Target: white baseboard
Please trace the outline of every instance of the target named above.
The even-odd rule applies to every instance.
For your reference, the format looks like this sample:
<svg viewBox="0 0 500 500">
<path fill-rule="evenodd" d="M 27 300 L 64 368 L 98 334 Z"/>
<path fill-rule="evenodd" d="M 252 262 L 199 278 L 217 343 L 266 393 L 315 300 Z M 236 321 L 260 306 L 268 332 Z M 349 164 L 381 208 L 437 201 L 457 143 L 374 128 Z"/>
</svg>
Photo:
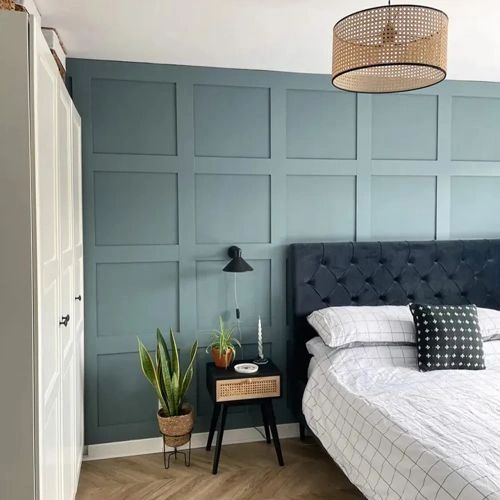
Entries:
<svg viewBox="0 0 500 500">
<path fill-rule="evenodd" d="M 88 445 L 87 449 L 87 453 L 83 458 L 84 461 L 105 459 L 138 455 L 156 453 L 162 452 L 162 437 L 154 438 L 135 440 Z M 223 442 L 224 445 L 262 441 L 264 440 L 262 427 L 252 428 L 233 429 L 225 430 Z M 290 438 L 299 436 L 299 425 L 295 423 L 277 425 L 280 438 Z M 191 443 L 192 449 L 205 447 L 208 436 L 207 432 L 193 434 Z M 180 448 L 185 449 L 186 445 Z"/>
</svg>

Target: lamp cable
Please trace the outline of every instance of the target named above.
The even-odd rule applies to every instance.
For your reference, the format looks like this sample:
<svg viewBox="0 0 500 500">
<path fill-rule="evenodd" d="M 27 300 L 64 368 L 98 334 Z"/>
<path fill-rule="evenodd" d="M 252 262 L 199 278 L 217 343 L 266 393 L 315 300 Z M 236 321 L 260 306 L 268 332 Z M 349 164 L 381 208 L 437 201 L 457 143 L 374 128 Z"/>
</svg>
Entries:
<svg viewBox="0 0 500 500">
<path fill-rule="evenodd" d="M 236 319 L 236 323 L 239 337 L 240 344 L 242 344 L 241 322 L 240 319 L 240 312 L 238 300 L 236 278 L 237 273 L 233 273 L 234 277 L 233 286 L 234 284 L 234 295 Z"/>
</svg>

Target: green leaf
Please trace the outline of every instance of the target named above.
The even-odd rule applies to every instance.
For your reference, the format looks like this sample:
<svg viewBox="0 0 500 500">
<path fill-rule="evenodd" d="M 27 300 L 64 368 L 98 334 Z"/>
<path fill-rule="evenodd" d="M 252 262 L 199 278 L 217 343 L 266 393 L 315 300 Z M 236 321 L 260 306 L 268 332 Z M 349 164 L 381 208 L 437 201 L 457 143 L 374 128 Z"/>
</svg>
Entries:
<svg viewBox="0 0 500 500">
<path fill-rule="evenodd" d="M 168 407 L 166 402 L 162 394 L 157 372 L 155 368 L 149 352 L 138 338 L 139 357 L 140 355 L 141 368 L 146 378 L 150 383 L 153 387 L 157 395 L 161 405 L 168 412 Z"/>
<path fill-rule="evenodd" d="M 180 369 L 179 354 L 176 343 L 174 334 L 172 329 L 170 329 L 170 338 L 172 355 L 171 366 L 171 371 L 172 379 L 174 374 L 176 374 L 178 380 L 180 377 Z"/>
<path fill-rule="evenodd" d="M 193 374 L 193 367 L 194 361 L 196 357 L 198 348 L 198 340 L 195 340 L 192 346 L 190 353 L 190 362 L 185 372 L 181 386 L 180 397 L 182 401 L 186 392 L 191 382 Z"/>
<path fill-rule="evenodd" d="M 171 366 L 171 362 L 169 353 L 166 342 L 160 330 L 161 329 L 157 329 L 157 344 L 158 346 L 162 345 L 164 349 L 166 359 L 166 363 L 168 368 L 169 377 L 171 374 L 172 369 Z"/>
<path fill-rule="evenodd" d="M 172 385 L 173 399 L 175 403 L 175 406 L 174 415 L 178 415 L 180 412 L 179 391 L 180 387 L 179 386 L 179 379 L 177 375 L 178 374 L 174 372 L 172 376 Z"/>
<path fill-rule="evenodd" d="M 162 367 L 162 379 L 166 394 L 166 401 L 168 406 L 169 414 L 171 415 L 175 414 L 175 402 L 173 398 L 172 383 L 170 372 L 163 367 L 167 364 L 166 351 L 164 346 L 162 343 L 158 343 L 158 349 L 160 358 L 160 362 Z"/>
</svg>

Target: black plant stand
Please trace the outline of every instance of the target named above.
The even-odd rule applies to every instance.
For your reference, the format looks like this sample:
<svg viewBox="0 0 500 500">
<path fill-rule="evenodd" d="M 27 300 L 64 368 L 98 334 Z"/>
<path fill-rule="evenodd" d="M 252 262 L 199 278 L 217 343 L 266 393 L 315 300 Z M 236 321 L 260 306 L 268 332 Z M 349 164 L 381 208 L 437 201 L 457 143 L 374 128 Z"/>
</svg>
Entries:
<svg viewBox="0 0 500 500">
<path fill-rule="evenodd" d="M 167 451 L 167 446 L 165 440 L 166 435 L 162 434 L 163 446 L 163 452 L 164 468 L 169 470 L 170 466 L 170 460 L 172 455 L 176 461 L 178 455 L 182 455 L 184 458 L 185 466 L 190 468 L 191 458 L 191 438 L 192 436 L 190 432 L 189 437 L 188 448 L 187 452 L 180 450 L 176 447 L 174 447 L 173 451 Z"/>
</svg>

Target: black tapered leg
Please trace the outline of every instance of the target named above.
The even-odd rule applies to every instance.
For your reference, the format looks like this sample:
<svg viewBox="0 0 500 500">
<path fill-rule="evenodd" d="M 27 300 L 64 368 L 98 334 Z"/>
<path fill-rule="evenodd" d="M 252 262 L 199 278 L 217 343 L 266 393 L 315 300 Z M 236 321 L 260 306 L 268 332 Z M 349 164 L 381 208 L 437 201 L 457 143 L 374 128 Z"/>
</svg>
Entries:
<svg viewBox="0 0 500 500">
<path fill-rule="evenodd" d="M 265 407 L 265 403 L 263 403 L 259 406 L 261 406 L 261 410 L 263 422 L 263 424 L 265 432 L 266 441 L 268 444 L 271 443 L 271 438 L 269 429 L 269 425 Z"/>
<path fill-rule="evenodd" d="M 265 404 L 266 411 L 273 440 L 279 465 L 283 467 L 284 463 L 278 433 L 273 409 L 272 400 L 267 400 Z"/>
<path fill-rule="evenodd" d="M 224 430 L 228 406 L 222 403 L 222 414 L 218 433 L 215 453 L 213 463 L 212 473 L 217 474 L 219 460 L 220 458 L 222 443 Z"/>
<path fill-rule="evenodd" d="M 216 429 L 218 419 L 220 412 L 220 404 L 215 403 L 214 405 L 210 426 L 209 433 L 207 441 L 206 450 L 210 451 L 213 439 L 214 434 Z"/>
<path fill-rule="evenodd" d="M 305 426 L 304 424 L 300 422 L 299 425 L 299 431 L 300 441 L 305 441 L 306 435 Z"/>
</svg>

